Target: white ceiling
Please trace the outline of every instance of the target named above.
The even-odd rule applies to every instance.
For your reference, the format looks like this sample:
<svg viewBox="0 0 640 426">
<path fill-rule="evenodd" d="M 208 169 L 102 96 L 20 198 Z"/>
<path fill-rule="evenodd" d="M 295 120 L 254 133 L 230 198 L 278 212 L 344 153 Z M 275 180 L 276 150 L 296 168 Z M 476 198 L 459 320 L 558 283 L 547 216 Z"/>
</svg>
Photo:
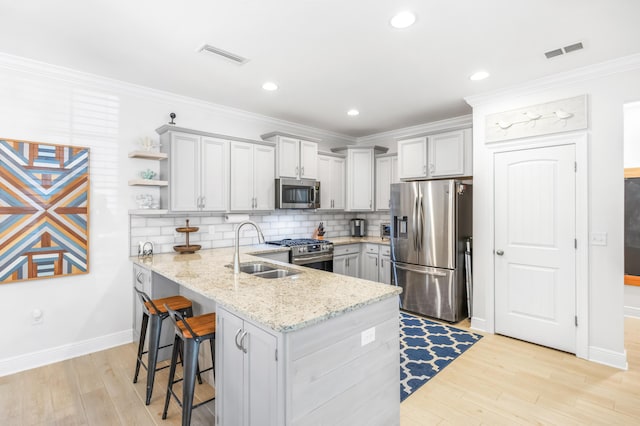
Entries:
<svg viewBox="0 0 640 426">
<path fill-rule="evenodd" d="M 551 74 L 640 52 L 640 0 L 547 0 L 531 1 L 497 0 L 190 0 L 186 1 L 150 0 L 40 0 L 0 0 L 0 51 L 238 108 L 351 136 L 358 137 L 471 113 L 462 97 L 511 86 Z M 251 59 L 244 66 L 196 52 L 204 42 Z M 417 14 L 417 24 L 405 30 L 395 30 L 387 23 L 394 13 L 408 8 Z M 579 41 L 584 42 L 584 50 L 547 60 L 543 52 Z M 492 73 L 488 80 L 473 83 L 467 77 L 480 68 Z M 266 80 L 276 81 L 281 89 L 268 93 L 260 88 Z M 349 108 L 358 108 L 362 114 L 354 118 L 345 115 Z"/>
</svg>

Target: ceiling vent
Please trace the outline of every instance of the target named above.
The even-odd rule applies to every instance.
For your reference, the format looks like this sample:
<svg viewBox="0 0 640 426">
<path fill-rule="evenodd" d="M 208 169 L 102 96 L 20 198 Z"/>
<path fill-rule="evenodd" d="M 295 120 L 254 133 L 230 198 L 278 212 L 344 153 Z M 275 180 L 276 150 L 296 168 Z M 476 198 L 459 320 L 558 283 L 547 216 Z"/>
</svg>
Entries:
<svg viewBox="0 0 640 426">
<path fill-rule="evenodd" d="M 204 44 L 197 50 L 200 52 L 207 52 L 224 58 L 240 65 L 243 65 L 250 60 L 241 56 L 227 51 L 208 44 Z"/>
<path fill-rule="evenodd" d="M 579 50 L 583 49 L 584 46 L 583 46 L 582 42 L 578 42 L 564 47 L 565 48 L 560 48 L 552 50 L 545 52 L 545 55 L 548 59 L 565 54 L 566 54 Z"/>
</svg>

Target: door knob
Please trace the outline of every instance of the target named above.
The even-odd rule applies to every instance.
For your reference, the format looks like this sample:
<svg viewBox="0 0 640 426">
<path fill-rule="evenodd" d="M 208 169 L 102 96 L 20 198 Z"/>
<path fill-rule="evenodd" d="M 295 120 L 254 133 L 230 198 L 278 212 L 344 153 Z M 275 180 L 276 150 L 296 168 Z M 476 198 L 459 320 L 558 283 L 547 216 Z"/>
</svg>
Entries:
<svg viewBox="0 0 640 426">
<path fill-rule="evenodd" d="M 496 253 L 499 256 L 503 256 L 504 252 L 503 250 L 497 250 Z"/>
</svg>

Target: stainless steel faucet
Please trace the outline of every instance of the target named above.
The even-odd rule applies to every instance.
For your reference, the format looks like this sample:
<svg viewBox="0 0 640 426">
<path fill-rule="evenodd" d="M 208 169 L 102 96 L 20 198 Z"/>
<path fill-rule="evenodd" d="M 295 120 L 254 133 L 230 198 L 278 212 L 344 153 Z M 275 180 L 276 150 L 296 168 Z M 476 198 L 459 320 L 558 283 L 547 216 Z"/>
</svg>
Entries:
<svg viewBox="0 0 640 426">
<path fill-rule="evenodd" d="M 234 269 L 234 274 L 240 274 L 239 247 L 239 238 L 240 230 L 244 225 L 249 224 L 255 227 L 258 234 L 258 238 L 260 243 L 264 243 L 265 241 L 264 236 L 259 226 L 253 221 L 247 220 L 239 223 L 235 231 L 235 248 L 233 261 Z"/>
</svg>

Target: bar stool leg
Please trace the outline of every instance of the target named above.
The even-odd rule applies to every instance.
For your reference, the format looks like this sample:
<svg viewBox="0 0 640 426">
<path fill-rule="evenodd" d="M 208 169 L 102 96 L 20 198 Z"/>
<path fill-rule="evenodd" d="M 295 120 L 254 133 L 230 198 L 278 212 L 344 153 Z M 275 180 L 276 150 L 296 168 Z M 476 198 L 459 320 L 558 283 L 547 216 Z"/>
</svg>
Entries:
<svg viewBox="0 0 640 426">
<path fill-rule="evenodd" d="M 182 416 L 182 426 L 189 426 L 190 424 L 194 393 L 197 366 L 198 362 L 199 342 L 194 339 L 187 339 L 184 342 L 184 358 L 183 381 Z"/>
<path fill-rule="evenodd" d="M 212 373 L 214 380 L 214 386 L 215 384 L 215 339 L 211 338 L 213 339 L 209 339 L 210 341 L 211 354 L 212 364 Z"/>
<path fill-rule="evenodd" d="M 178 357 L 181 352 L 181 341 L 180 337 L 176 335 L 174 339 L 172 357 L 169 375 L 167 391 L 164 408 L 162 416 L 162 420 L 166 419 L 169 405 L 172 393 L 172 389 L 174 382 L 175 373 L 177 362 Z M 180 354 L 181 360 L 183 359 Z"/>
<path fill-rule="evenodd" d="M 141 326 L 139 346 L 138 350 L 137 359 L 133 383 L 137 383 L 137 381 L 141 364 L 142 355 L 144 351 L 144 344 L 146 336 L 147 326 L 149 318 L 147 314 L 143 312 L 143 316 Z"/>
<path fill-rule="evenodd" d="M 148 355 L 147 378 L 146 401 L 146 405 L 149 405 L 151 400 L 155 376 L 158 354 L 158 349 L 160 342 L 160 338 L 162 326 L 162 318 L 158 315 L 152 315 L 150 319 L 149 332 Z"/>
</svg>

